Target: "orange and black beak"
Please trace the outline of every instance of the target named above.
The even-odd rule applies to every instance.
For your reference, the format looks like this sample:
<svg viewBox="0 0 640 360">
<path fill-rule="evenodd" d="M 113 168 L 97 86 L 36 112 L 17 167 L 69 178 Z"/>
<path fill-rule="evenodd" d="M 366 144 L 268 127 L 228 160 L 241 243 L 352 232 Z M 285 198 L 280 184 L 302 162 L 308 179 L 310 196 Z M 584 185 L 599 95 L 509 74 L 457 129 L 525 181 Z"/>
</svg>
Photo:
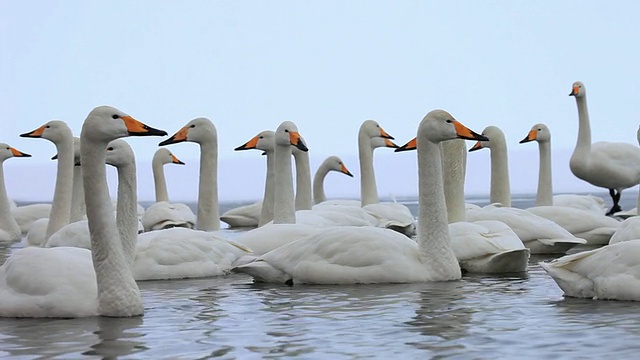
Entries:
<svg viewBox="0 0 640 360">
<path fill-rule="evenodd" d="M 577 96 L 579 93 L 579 86 L 575 85 L 572 88 L 572 90 L 570 94 L 568 95 L 571 96 Z"/>
<path fill-rule="evenodd" d="M 153 128 L 137 120 L 130 116 L 125 116 L 121 117 L 124 122 L 130 136 L 164 136 L 168 134 L 165 131 Z"/>
<path fill-rule="evenodd" d="M 485 136 L 477 133 L 468 128 L 464 125 L 458 121 L 452 121 L 455 128 L 458 138 L 467 140 L 488 141 L 490 140 Z"/>
<path fill-rule="evenodd" d="M 47 125 L 44 125 L 30 132 L 25 133 L 18 135 L 21 137 L 27 137 L 36 138 L 40 138 L 45 130 L 46 126 Z"/>
<path fill-rule="evenodd" d="M 382 127 L 379 127 L 380 131 L 380 137 L 387 139 L 394 140 L 394 137 L 393 137 L 386 132 Z"/>
<path fill-rule="evenodd" d="M 159 143 L 159 146 L 161 146 L 178 143 L 182 142 L 187 141 L 188 130 L 189 128 L 185 126 L 168 139 L 165 140 Z"/>
<path fill-rule="evenodd" d="M 342 164 L 341 167 L 341 172 L 346 175 L 352 177 L 353 177 L 352 172 L 351 174 L 349 170 L 348 170 L 344 164 Z"/>
<path fill-rule="evenodd" d="M 416 150 L 417 148 L 417 138 L 414 138 L 404 145 L 400 147 L 396 148 L 395 152 L 400 152 L 405 151 Z"/>
<path fill-rule="evenodd" d="M 483 148 L 481 141 L 477 141 L 475 145 L 469 149 L 469 152 L 475 151 L 479 150 Z"/>
<path fill-rule="evenodd" d="M 291 145 L 295 146 L 297 148 L 302 151 L 308 151 L 307 147 L 302 140 L 300 134 L 297 132 L 292 132 L 290 131 L 289 133 Z"/>
<path fill-rule="evenodd" d="M 257 135 L 244 144 L 235 148 L 234 151 L 247 150 L 252 149 L 256 149 L 260 137 Z"/>
<path fill-rule="evenodd" d="M 178 159 L 175 155 L 171 154 L 172 162 L 173 164 L 184 165 L 185 165 L 185 163 Z"/>
<path fill-rule="evenodd" d="M 531 130 L 525 138 L 519 142 L 520 144 L 529 142 L 533 141 L 537 139 L 537 131 L 533 130 Z"/>
<path fill-rule="evenodd" d="M 9 147 L 9 149 L 12 153 L 14 157 L 31 157 L 31 155 L 20 151 L 12 147 Z"/>
</svg>

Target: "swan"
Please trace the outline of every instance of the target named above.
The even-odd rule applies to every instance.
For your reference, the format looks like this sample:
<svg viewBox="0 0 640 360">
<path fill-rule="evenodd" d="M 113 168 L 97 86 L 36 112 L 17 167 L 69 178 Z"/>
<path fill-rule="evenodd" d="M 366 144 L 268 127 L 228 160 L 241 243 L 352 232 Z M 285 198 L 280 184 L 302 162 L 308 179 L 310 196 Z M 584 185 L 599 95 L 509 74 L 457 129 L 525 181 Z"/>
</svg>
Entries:
<svg viewBox="0 0 640 360">
<path fill-rule="evenodd" d="M 296 174 L 295 181 L 296 179 L 295 194 L 295 210 L 311 210 L 313 204 L 312 195 L 312 187 L 310 163 L 308 151 L 304 151 L 296 147 L 291 148 L 295 164 Z M 302 135 L 299 140 L 306 146 L 307 144 Z"/>
<path fill-rule="evenodd" d="M 21 238 L 21 229 L 11 213 L 11 203 L 7 195 L 6 186 L 5 186 L 3 165 L 5 160 L 14 157 L 31 157 L 31 155 L 20 151 L 4 143 L 0 143 L 0 241 L 19 241 Z"/>
<path fill-rule="evenodd" d="M 33 223 L 39 219 L 48 218 L 51 211 L 51 204 L 47 203 L 35 203 L 37 204 L 32 204 L 14 207 L 11 211 L 14 218 L 18 224 L 21 230 L 22 234 L 27 234 Z"/>
<path fill-rule="evenodd" d="M 550 144 L 550 132 L 544 124 L 535 124 L 521 143 L 536 140 L 540 145 L 540 168 L 536 206 L 526 209 L 535 214 L 546 218 L 555 222 L 577 237 L 585 239 L 588 247 L 598 247 L 608 244 L 611 237 L 619 227 L 620 222 L 604 214 L 604 209 L 598 206 L 596 202 L 591 202 L 589 209 L 575 207 L 563 206 L 554 204 L 556 198 L 552 198 Z M 582 203 L 590 202 L 590 198 L 574 194 L 573 199 L 583 199 Z"/>
<path fill-rule="evenodd" d="M 635 208 L 630 210 L 624 211 L 619 211 L 612 214 L 616 217 L 624 219 L 638 215 L 638 210 L 640 207 L 640 194 L 639 194 L 637 199 L 637 203 Z M 637 139 L 638 143 L 640 144 L 640 127 L 639 125 L 637 132 L 636 131 Z"/>
<path fill-rule="evenodd" d="M 313 181 L 313 200 L 315 204 L 321 203 L 327 200 L 324 189 L 324 181 L 328 173 L 332 171 L 338 172 L 348 176 L 353 177 L 352 173 L 348 170 L 343 161 L 337 156 L 329 156 L 323 161 L 316 171 Z"/>
<path fill-rule="evenodd" d="M 72 317 L 103 316 L 118 317 L 141 316 L 144 312 L 141 294 L 131 272 L 134 254 L 132 250 L 133 244 L 122 241 L 122 234 L 135 233 L 137 228 L 135 178 L 131 179 L 128 197 L 121 198 L 119 228 L 112 216 L 112 207 L 107 186 L 105 163 L 106 147 L 111 140 L 127 136 L 166 135 L 166 132 L 144 125 L 130 116 L 110 106 L 100 106 L 91 111 L 84 122 L 81 134 L 81 156 L 86 207 L 91 236 L 92 250 L 70 247 L 49 248 L 31 247 L 16 250 L 0 268 L 0 317 Z"/>
<path fill-rule="evenodd" d="M 184 162 L 181 161 L 166 148 L 159 148 L 155 153 L 152 162 L 152 168 L 155 187 L 156 202 L 147 208 L 142 215 L 141 220 L 145 231 L 150 231 L 173 227 L 195 228 L 196 217 L 192 210 L 187 205 L 180 203 L 171 203 L 169 200 L 166 182 L 163 166 L 166 164 L 173 164 L 184 165 Z"/>
<path fill-rule="evenodd" d="M 619 203 L 622 191 L 627 188 L 632 187 L 640 183 L 640 148 L 627 143 L 613 142 L 601 142 L 591 143 L 591 133 L 586 95 L 586 88 L 582 82 L 577 81 L 573 83 L 570 95 L 575 97 L 578 110 L 579 122 L 578 139 L 573 153 L 570 159 L 570 169 L 575 176 L 595 186 L 608 189 L 614 204 L 606 215 L 611 215 L 621 210 Z"/>
<path fill-rule="evenodd" d="M 592 250 L 565 256 L 550 262 L 541 262 L 540 265 L 553 279 L 562 290 L 565 296 L 606 300 L 627 300 L 640 301 L 640 245 L 640 239 L 616 243 Z"/>
<path fill-rule="evenodd" d="M 491 220 L 472 222 L 466 222 L 464 191 L 464 183 L 466 163 L 466 148 L 464 140 L 456 139 L 441 143 L 444 192 L 451 239 L 451 245 L 455 255 L 459 262 L 462 269 L 470 273 L 507 273 L 526 272 L 529 258 L 529 251 L 511 228 L 499 221 Z M 416 143 L 411 143 L 406 146 L 395 150 L 397 151 L 412 150 L 416 148 Z"/>
<path fill-rule="evenodd" d="M 509 190 L 508 159 L 506 149 L 506 143 L 503 132 L 495 126 L 488 126 L 482 132 L 489 140 L 477 142 L 469 151 L 474 151 L 484 148 L 489 148 L 491 152 L 491 190 L 490 201 L 494 204 L 481 209 L 473 208 L 467 209 L 466 213 L 468 221 L 495 220 L 503 222 L 513 230 L 532 254 L 555 253 L 562 253 L 579 244 L 585 244 L 586 240 L 578 238 L 558 224 L 550 220 L 529 211 L 510 207 L 511 202 Z"/>
<path fill-rule="evenodd" d="M 520 141 L 521 144 L 536 141 L 539 148 L 539 172 L 535 206 L 550 206 L 552 205 L 574 207 L 580 209 L 593 211 L 598 214 L 605 214 L 606 208 L 603 200 L 599 197 L 591 195 L 564 194 L 554 195 L 553 194 L 551 156 L 551 134 L 548 127 L 542 123 L 538 123 L 533 126 L 523 140 Z"/>
<path fill-rule="evenodd" d="M 418 234 L 416 242 L 395 231 L 374 227 L 335 227 L 309 236 L 282 246 L 263 255 L 253 262 L 236 267 L 235 271 L 249 274 L 257 281 L 283 283 L 291 285 L 301 283 L 327 284 L 396 283 L 458 280 L 461 276 L 461 270 L 451 247 L 442 184 L 442 169 L 439 142 L 456 138 L 480 140 L 486 138 L 473 132 L 458 122 L 448 113 L 442 110 L 435 110 L 428 113 L 421 122 L 418 130 L 419 210 Z"/>
<path fill-rule="evenodd" d="M 70 222 L 71 206 L 71 200 L 73 188 L 74 148 L 72 132 L 65 122 L 58 120 L 52 120 L 32 131 L 20 135 L 21 137 L 38 138 L 42 138 L 51 141 L 56 146 L 57 152 L 57 170 L 56 181 L 50 215 L 48 219 L 39 219 L 29 231 L 26 238 L 23 242 L 25 246 L 43 246 L 52 234 Z"/>
<path fill-rule="evenodd" d="M 182 128 L 167 140 L 163 141 L 159 144 L 161 146 L 183 142 L 194 142 L 199 144 L 201 153 L 200 164 L 197 219 L 196 222 L 196 229 L 206 231 L 215 231 L 220 230 L 220 219 L 218 203 L 217 169 L 218 155 L 217 132 L 213 123 L 208 118 L 200 117 L 190 121 Z"/>
</svg>

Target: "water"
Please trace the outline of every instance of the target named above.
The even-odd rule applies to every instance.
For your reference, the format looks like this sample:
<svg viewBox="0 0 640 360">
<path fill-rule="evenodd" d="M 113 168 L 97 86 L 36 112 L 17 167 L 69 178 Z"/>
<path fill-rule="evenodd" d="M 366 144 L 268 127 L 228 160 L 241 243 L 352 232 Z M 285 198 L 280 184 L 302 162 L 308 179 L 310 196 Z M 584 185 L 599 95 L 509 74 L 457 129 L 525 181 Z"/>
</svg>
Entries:
<svg viewBox="0 0 640 360">
<path fill-rule="evenodd" d="M 43 358 L 246 358 L 250 359 L 299 357 L 307 359 L 324 358 L 459 358 L 569 358 L 634 357 L 640 349 L 640 306 L 634 302 L 603 301 L 563 298 L 561 291 L 537 263 L 548 258 L 532 257 L 526 276 L 465 276 L 461 281 L 440 283 L 340 286 L 286 286 L 254 284 L 248 276 L 237 274 L 222 277 L 187 280 L 139 282 L 146 308 L 144 317 L 128 319 L 93 318 L 77 319 L 0 319 L 0 356 L 22 359 Z M 0 254 L 8 252 L 20 245 L 0 246 Z M 630 197 L 622 208 L 633 208 L 635 200 Z M 532 198 L 523 197 L 515 200 L 526 205 Z M 486 199 L 473 199 L 480 204 Z"/>
</svg>

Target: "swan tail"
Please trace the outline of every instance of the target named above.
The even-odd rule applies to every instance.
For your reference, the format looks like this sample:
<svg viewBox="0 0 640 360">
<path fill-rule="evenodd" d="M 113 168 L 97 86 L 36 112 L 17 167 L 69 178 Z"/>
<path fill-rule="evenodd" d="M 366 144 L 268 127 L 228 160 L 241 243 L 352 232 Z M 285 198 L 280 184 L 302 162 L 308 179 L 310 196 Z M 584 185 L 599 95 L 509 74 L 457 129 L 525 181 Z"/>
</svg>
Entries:
<svg viewBox="0 0 640 360">
<path fill-rule="evenodd" d="M 250 263 L 238 266 L 233 268 L 232 272 L 248 274 L 253 277 L 255 282 L 275 283 L 286 284 L 291 284 L 292 280 L 290 276 L 284 272 L 274 267 L 265 261 L 260 259 L 258 259 Z"/>
<path fill-rule="evenodd" d="M 528 249 L 524 248 L 522 249 L 514 249 L 505 251 L 480 258 L 466 260 L 460 262 L 462 268 L 466 271 L 472 273 L 517 273 L 526 272 L 530 253 Z"/>
<path fill-rule="evenodd" d="M 564 292 L 566 296 L 584 298 L 595 298 L 595 285 L 593 281 L 569 269 L 570 265 L 579 260 L 589 255 L 590 251 L 586 251 L 586 252 L 565 256 L 548 263 L 544 262 L 540 262 L 539 265 L 550 275 L 560 288 Z"/>
</svg>

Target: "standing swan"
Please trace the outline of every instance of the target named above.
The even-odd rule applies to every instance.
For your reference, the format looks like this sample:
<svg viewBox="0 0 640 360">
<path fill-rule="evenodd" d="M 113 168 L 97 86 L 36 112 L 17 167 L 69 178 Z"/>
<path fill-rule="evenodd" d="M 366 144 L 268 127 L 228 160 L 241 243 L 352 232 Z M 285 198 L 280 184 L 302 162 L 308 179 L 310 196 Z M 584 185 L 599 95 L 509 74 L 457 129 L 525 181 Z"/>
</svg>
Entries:
<svg viewBox="0 0 640 360">
<path fill-rule="evenodd" d="M 254 262 L 237 267 L 236 271 L 249 274 L 257 281 L 283 283 L 291 285 L 299 283 L 333 284 L 380 283 L 396 283 L 457 280 L 462 276 L 450 242 L 443 190 L 442 169 L 439 142 L 456 138 L 480 140 L 487 139 L 473 132 L 458 122 L 447 111 L 435 110 L 427 114 L 420 124 L 417 137 L 419 178 L 419 217 L 417 242 L 391 230 L 372 227 L 338 227 L 323 231 L 285 245 L 267 253 Z"/>
<path fill-rule="evenodd" d="M 4 179 L 4 174 L 3 165 L 4 161 L 12 157 L 30 157 L 31 155 L 22 152 L 4 143 L 0 143 L 0 241 L 17 241 L 21 239 L 21 231 L 19 226 L 11 213 L 11 206 L 7 194 Z"/>
<path fill-rule="evenodd" d="M 601 142 L 591 143 L 591 133 L 585 87 L 581 81 L 575 81 L 569 96 L 574 96 L 577 104 L 579 120 L 579 127 L 577 143 L 570 160 L 570 169 L 575 176 L 596 186 L 608 189 L 614 203 L 606 215 L 610 215 L 621 210 L 619 203 L 621 192 L 625 189 L 637 185 L 640 181 L 640 148 L 630 144 L 615 142 Z"/>
<path fill-rule="evenodd" d="M 108 106 L 100 106 L 90 112 L 84 123 L 81 136 L 81 156 L 86 207 L 93 252 L 86 249 L 65 247 L 55 248 L 30 247 L 15 251 L 0 268 L 0 317 L 72 317 L 95 316 L 125 317 L 142 315 L 144 310 L 140 292 L 130 271 L 134 255 L 129 244 L 122 244 L 121 233 L 137 232 L 137 213 L 136 194 L 133 190 L 126 201 L 127 209 L 121 215 L 128 217 L 128 229 L 117 229 L 107 186 L 105 163 L 106 149 L 110 140 L 133 135 L 166 135 L 166 132 L 149 127 L 116 109 Z"/>
</svg>

